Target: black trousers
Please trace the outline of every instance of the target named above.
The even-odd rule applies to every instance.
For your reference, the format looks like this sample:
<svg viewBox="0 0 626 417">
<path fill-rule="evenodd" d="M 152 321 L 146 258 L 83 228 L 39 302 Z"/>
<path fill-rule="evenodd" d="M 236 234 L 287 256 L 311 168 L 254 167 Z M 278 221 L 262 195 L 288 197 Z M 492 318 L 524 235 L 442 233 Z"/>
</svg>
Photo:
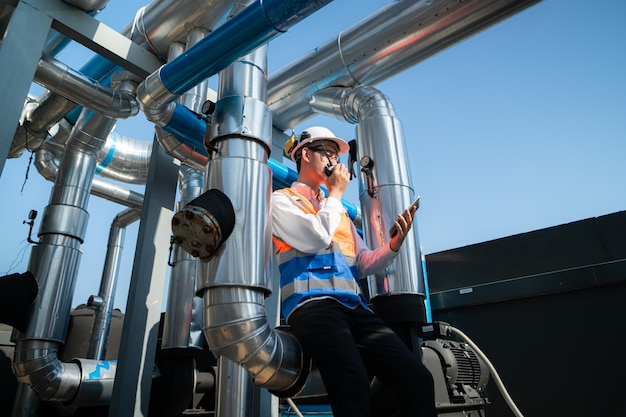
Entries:
<svg viewBox="0 0 626 417">
<path fill-rule="evenodd" d="M 386 386 L 393 387 L 397 391 L 401 417 L 436 417 L 435 409 L 433 379 L 430 373 L 420 360 L 380 318 L 361 306 L 354 309 L 350 309 L 331 299 L 321 299 L 308 302 L 295 310 L 289 318 L 288 322 L 293 333 L 300 342 L 304 350 L 311 354 L 314 363 L 319 370 L 328 394 L 334 417 L 371 417 L 370 378 L 373 374 Z"/>
</svg>

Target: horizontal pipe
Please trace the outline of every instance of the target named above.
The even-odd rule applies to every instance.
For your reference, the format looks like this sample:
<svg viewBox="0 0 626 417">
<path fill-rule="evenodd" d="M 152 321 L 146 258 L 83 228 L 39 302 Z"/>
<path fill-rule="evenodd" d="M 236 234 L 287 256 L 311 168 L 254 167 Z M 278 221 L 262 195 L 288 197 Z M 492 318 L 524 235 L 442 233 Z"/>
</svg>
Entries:
<svg viewBox="0 0 626 417">
<path fill-rule="evenodd" d="M 74 102 L 112 118 L 125 118 L 136 115 L 138 111 L 138 106 L 133 96 L 124 91 L 115 91 L 110 88 L 98 83 L 75 71 L 58 61 L 50 57 L 43 56 L 39 61 L 35 75 L 34 81 L 48 89 L 57 93 Z"/>
</svg>

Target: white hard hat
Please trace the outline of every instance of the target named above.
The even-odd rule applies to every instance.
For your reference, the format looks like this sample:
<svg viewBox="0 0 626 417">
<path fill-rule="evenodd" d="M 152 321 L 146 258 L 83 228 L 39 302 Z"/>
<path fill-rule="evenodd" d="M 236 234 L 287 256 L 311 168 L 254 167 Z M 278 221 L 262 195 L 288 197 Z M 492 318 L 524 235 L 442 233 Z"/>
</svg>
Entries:
<svg viewBox="0 0 626 417">
<path fill-rule="evenodd" d="M 350 150 L 348 143 L 342 139 L 335 136 L 333 132 L 324 127 L 318 126 L 314 126 L 306 129 L 302 132 L 299 138 L 294 135 L 291 136 L 285 145 L 285 152 L 287 156 L 291 157 L 292 160 L 296 161 L 295 157 L 300 149 L 305 146 L 317 141 L 322 141 L 322 140 L 334 142 L 337 146 L 339 155 L 346 153 Z"/>
</svg>

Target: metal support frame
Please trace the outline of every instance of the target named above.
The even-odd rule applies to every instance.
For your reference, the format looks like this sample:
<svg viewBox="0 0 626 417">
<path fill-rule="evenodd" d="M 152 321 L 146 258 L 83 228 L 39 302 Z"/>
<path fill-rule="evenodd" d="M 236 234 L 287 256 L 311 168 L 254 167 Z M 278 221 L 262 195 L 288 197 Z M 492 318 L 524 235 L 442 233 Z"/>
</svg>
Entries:
<svg viewBox="0 0 626 417">
<path fill-rule="evenodd" d="M 155 139 L 154 143 L 141 218 L 123 329 L 121 338 L 124 342 L 120 345 L 118 366 L 109 413 L 110 416 L 147 416 L 149 403 L 161 310 L 167 273 L 168 250 L 171 233 L 171 220 L 175 203 L 177 179 L 179 167 L 175 165 L 172 157 L 167 155 Z"/>
<path fill-rule="evenodd" d="M 37 0 L 24 0 L 52 20 L 52 28 L 81 44 L 103 57 L 137 75 L 143 79 L 160 67 L 161 63 L 156 56 L 118 32 L 92 17 L 88 14 L 61 1 Z"/>
<path fill-rule="evenodd" d="M 27 3 L 19 2 L 12 14 L 5 36 L 0 43 L 0 91 L 2 91 L 2 111 L 0 111 L 0 176 L 3 170 L 22 109 L 34 76 L 39 59 L 52 23 L 52 19 Z"/>
</svg>

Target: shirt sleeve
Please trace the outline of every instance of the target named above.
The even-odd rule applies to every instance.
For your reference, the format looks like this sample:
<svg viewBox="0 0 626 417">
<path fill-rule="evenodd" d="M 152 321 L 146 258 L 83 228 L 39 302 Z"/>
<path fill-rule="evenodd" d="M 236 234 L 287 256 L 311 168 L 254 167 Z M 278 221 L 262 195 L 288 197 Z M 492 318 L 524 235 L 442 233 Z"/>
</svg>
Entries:
<svg viewBox="0 0 626 417">
<path fill-rule="evenodd" d="M 281 239 L 294 248 L 305 253 L 316 253 L 330 245 L 333 236 L 339 224 L 344 209 L 340 201 L 332 197 L 328 198 L 317 214 L 305 213 L 291 201 L 290 197 L 276 190 L 272 195 L 271 206 L 272 234 Z"/>
<path fill-rule="evenodd" d="M 352 226 L 352 233 L 355 239 L 356 245 L 357 265 L 359 277 L 365 277 L 380 272 L 385 268 L 390 265 L 399 253 L 393 251 L 388 243 L 374 250 L 369 249 L 366 244 L 357 232 L 353 224 Z"/>
</svg>

